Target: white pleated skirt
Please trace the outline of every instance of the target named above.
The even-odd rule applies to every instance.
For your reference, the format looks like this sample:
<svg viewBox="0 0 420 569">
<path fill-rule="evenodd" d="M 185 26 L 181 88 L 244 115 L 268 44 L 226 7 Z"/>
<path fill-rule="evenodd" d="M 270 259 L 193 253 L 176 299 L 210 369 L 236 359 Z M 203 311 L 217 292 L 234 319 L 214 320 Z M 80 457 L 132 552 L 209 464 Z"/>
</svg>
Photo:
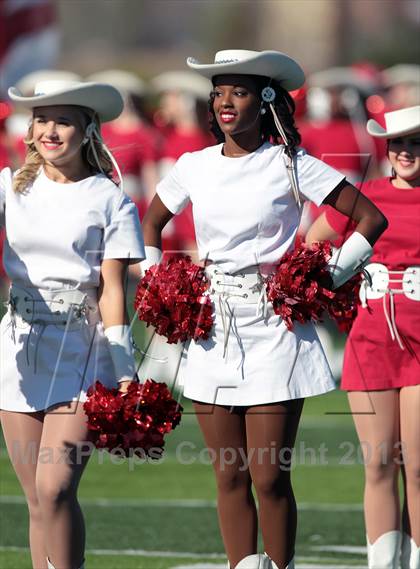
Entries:
<svg viewBox="0 0 420 569">
<path fill-rule="evenodd" d="M 289 331 L 279 316 L 274 313 L 270 302 L 266 316 L 262 315 L 255 304 L 234 303 L 234 299 L 230 299 L 229 304 L 233 313 L 226 348 L 221 310 L 218 303 L 214 303 L 214 324 L 212 333 L 208 340 L 196 343 L 192 340 L 184 349 L 181 360 L 179 381 L 183 386 L 185 397 L 202 402 L 230 406 L 246 406 L 278 402 L 309 397 L 326 393 L 336 388 L 335 382 L 313 323 L 301 324 L 295 323 L 293 331 Z"/>
<path fill-rule="evenodd" d="M 101 321 L 92 325 L 82 322 L 80 328 L 69 330 L 65 333 L 65 327 L 53 324 L 46 326 L 36 324 L 32 326 L 15 314 L 15 326 L 10 315 L 6 313 L 1 322 L 0 329 L 0 408 L 7 411 L 32 412 L 46 409 L 53 405 L 74 401 L 85 402 L 87 389 L 98 379 L 108 387 L 116 387 L 117 383 L 113 371 L 113 366 Z"/>
</svg>

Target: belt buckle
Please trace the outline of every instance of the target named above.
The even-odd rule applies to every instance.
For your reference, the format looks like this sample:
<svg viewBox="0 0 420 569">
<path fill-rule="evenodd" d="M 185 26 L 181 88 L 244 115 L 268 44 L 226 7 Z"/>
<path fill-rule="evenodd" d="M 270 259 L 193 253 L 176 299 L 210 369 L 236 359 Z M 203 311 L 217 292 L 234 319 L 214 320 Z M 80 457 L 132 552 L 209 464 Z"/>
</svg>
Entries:
<svg viewBox="0 0 420 569">
<path fill-rule="evenodd" d="M 420 267 L 416 266 L 412 266 L 407 268 L 404 273 L 403 278 L 402 285 L 405 296 L 412 300 L 416 301 L 420 301 Z"/>
<path fill-rule="evenodd" d="M 365 279 L 364 287 L 360 289 L 365 288 L 366 292 L 366 297 L 369 299 L 378 299 L 384 296 L 388 288 L 389 282 L 389 272 L 386 266 L 380 263 L 369 263 L 365 268 L 368 272 L 372 281 L 370 287 Z"/>
</svg>

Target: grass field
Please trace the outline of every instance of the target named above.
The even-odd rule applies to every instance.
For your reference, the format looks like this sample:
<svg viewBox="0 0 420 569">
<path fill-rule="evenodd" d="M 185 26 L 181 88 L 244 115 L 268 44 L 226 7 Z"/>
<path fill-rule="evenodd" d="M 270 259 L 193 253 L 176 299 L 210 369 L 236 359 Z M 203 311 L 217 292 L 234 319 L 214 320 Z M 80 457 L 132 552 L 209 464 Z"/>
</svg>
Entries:
<svg viewBox="0 0 420 569">
<path fill-rule="evenodd" d="M 215 504 L 215 484 L 211 465 L 200 462 L 199 457 L 204 444 L 189 402 L 184 400 L 185 411 L 181 425 L 168 437 L 164 458 L 158 462 L 123 461 L 113 465 L 107 453 L 94 453 L 81 484 L 79 495 L 86 515 L 87 533 L 87 569 L 167 569 L 186 567 L 227 567 L 218 528 Z M 296 446 L 293 480 L 300 512 L 296 552 L 298 569 L 329 567 L 365 567 L 363 515 L 361 505 L 363 473 L 356 437 L 345 394 L 337 391 L 327 395 L 307 400 Z M 0 569 L 29 569 L 27 509 L 19 486 L 1 440 L 0 451 Z M 142 343 L 142 331 L 136 328 L 137 342 Z"/>
</svg>

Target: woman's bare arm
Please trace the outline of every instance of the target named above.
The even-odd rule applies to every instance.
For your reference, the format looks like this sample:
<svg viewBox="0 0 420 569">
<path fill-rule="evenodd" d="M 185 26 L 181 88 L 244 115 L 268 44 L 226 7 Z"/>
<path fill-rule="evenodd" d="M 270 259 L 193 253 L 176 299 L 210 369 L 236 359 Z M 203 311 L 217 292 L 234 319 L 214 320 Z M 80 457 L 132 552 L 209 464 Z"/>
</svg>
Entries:
<svg viewBox="0 0 420 569">
<path fill-rule="evenodd" d="M 125 279 L 127 264 L 127 260 L 111 259 L 107 259 L 102 262 L 101 269 L 100 285 L 98 295 L 98 301 L 102 319 L 105 329 L 117 325 L 128 324 L 125 301 Z"/>
<path fill-rule="evenodd" d="M 313 223 L 309 228 L 305 236 L 305 241 L 308 245 L 314 243 L 312 242 L 329 240 L 334 241 L 338 238 L 338 234 L 336 232 L 328 222 L 324 211 Z"/>
<path fill-rule="evenodd" d="M 142 223 L 145 245 L 148 246 L 152 246 L 161 249 L 161 233 L 166 224 L 170 221 L 174 214 L 169 210 L 166 207 L 161 200 L 158 195 L 155 195 L 147 211 Z"/>
<path fill-rule="evenodd" d="M 327 196 L 323 203 L 332 207 L 341 213 L 354 220 L 357 224 L 354 230 L 363 235 L 372 246 L 386 229 L 388 225 L 387 219 L 375 205 L 355 187 L 346 181 L 344 181 Z M 314 237 L 313 232 L 311 232 L 313 241 Z"/>
</svg>

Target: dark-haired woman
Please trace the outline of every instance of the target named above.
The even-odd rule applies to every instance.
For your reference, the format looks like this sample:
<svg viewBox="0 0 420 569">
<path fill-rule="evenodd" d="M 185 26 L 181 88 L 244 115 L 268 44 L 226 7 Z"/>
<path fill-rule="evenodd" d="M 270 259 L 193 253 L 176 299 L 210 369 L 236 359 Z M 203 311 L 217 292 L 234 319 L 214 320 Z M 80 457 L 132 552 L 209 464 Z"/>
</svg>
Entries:
<svg viewBox="0 0 420 569">
<path fill-rule="evenodd" d="M 211 285 L 215 324 L 209 341 L 189 344 L 181 367 L 185 396 L 193 400 L 200 425 L 214 461 L 218 490 L 218 509 L 220 526 L 230 566 L 237 569 L 294 568 L 294 546 L 296 530 L 296 506 L 290 480 L 290 451 L 293 446 L 305 397 L 326 393 L 335 387 L 327 362 L 312 324 L 298 324 L 289 332 L 267 301 L 262 276 L 267 275 L 283 254 L 293 247 L 301 215 L 301 202 L 308 198 L 318 204 L 328 203 L 358 221 L 357 229 L 343 246 L 339 260 L 331 270 L 332 287 L 348 279 L 360 263 L 369 257 L 371 246 L 386 226 L 386 218 L 366 199 L 359 200 L 356 208 L 351 212 L 357 190 L 347 183 L 342 175 L 298 148 L 300 138 L 293 120 L 294 104 L 287 91 L 300 88 L 305 78 L 297 62 L 280 52 L 268 51 L 227 50 L 217 53 L 214 64 L 204 65 L 190 59 L 188 65 L 213 81 L 214 88 L 210 100 L 213 131 L 219 141 L 218 145 L 182 156 L 161 183 L 144 221 L 146 252 L 145 268 L 160 260 L 160 233 L 166 222 L 192 201 L 200 259 L 205 261 Z M 258 520 L 251 485 L 255 488 L 259 504 L 259 520 L 266 553 L 257 554 Z"/>
</svg>

